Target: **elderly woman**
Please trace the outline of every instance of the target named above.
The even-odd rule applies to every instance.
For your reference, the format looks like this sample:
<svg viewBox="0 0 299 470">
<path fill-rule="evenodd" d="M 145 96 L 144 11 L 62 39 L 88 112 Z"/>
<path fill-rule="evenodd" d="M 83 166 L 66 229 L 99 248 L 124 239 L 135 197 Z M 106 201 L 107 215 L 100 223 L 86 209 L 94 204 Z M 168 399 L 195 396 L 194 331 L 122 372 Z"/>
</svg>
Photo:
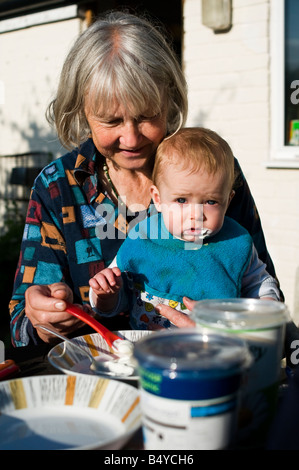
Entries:
<svg viewBox="0 0 299 470">
<path fill-rule="evenodd" d="M 12 341 L 15 346 L 54 341 L 51 334 L 34 328 L 35 323 L 43 323 L 63 334 L 74 334 L 82 324 L 65 311 L 66 301 L 88 306 L 89 279 L 112 260 L 131 227 L 147 215 L 150 202 L 151 175 L 156 148 L 164 137 L 173 133 L 185 123 L 187 112 L 187 93 L 185 80 L 175 55 L 169 45 L 169 41 L 147 20 L 121 12 L 113 12 L 97 20 L 77 39 L 64 64 L 56 97 L 49 107 L 48 116 L 55 124 L 60 141 L 70 152 L 48 165 L 37 178 L 32 190 L 10 308 Z M 252 233 L 260 258 L 267 264 L 268 273 L 275 275 L 271 260 L 267 252 L 258 214 L 246 182 L 236 160 L 235 196 L 228 213 Z M 114 329 L 121 326 L 121 317 L 115 317 Z M 180 326 L 184 324 L 184 317 L 172 318 Z M 179 315 L 166 307 L 165 315 Z"/>
</svg>

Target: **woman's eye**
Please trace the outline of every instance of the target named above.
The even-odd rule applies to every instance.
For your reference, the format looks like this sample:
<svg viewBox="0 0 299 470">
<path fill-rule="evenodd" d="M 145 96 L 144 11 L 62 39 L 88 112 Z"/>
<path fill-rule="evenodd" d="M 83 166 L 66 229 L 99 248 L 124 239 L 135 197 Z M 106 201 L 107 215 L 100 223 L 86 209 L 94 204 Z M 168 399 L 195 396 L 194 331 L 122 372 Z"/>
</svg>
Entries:
<svg viewBox="0 0 299 470">
<path fill-rule="evenodd" d="M 119 121 L 117 120 L 110 120 L 98 119 L 97 122 L 100 126 L 107 127 L 113 127 L 119 125 Z"/>
<path fill-rule="evenodd" d="M 119 125 L 122 121 L 121 119 L 115 119 L 108 121 L 105 123 L 109 126 L 115 126 Z"/>
</svg>

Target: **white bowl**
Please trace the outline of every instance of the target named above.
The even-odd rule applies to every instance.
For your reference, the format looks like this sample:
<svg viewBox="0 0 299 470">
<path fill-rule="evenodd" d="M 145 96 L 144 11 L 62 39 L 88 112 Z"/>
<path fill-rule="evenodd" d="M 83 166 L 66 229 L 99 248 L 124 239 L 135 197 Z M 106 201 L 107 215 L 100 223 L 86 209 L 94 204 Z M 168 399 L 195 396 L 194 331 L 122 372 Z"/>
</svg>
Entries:
<svg viewBox="0 0 299 470">
<path fill-rule="evenodd" d="M 66 342 L 62 342 L 53 347 L 48 354 L 48 359 L 52 366 L 65 373 L 71 375 L 89 375 L 102 376 L 106 378 L 112 378 L 117 380 L 136 381 L 140 378 L 136 375 L 127 376 L 119 375 L 117 372 L 108 374 L 104 372 L 95 371 L 90 368 L 90 361 L 76 348 Z M 96 361 L 114 359 L 115 355 L 111 353 L 110 348 L 104 338 L 99 333 L 95 333 L 77 337 L 72 339 L 72 342 L 78 344 L 90 354 L 93 356 Z M 129 340 L 134 343 L 148 335 L 154 332 L 150 330 L 124 330 L 115 332 L 121 337 Z"/>
<path fill-rule="evenodd" d="M 72 376 L 66 375 L 46 375 L 16 379 L 0 382 L 0 449 L 26 450 L 87 449 L 121 449 L 141 425 L 141 415 L 138 389 L 123 382 L 87 375 Z"/>
</svg>

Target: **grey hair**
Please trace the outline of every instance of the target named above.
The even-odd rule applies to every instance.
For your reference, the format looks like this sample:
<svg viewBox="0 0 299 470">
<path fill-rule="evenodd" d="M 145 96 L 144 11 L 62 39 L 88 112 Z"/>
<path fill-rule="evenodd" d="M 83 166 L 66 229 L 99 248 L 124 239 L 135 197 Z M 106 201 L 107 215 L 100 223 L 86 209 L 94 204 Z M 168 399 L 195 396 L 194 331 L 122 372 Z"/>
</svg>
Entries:
<svg viewBox="0 0 299 470">
<path fill-rule="evenodd" d="M 56 98 L 48 105 L 47 116 L 49 122 L 54 123 L 61 143 L 67 148 L 79 145 L 91 134 L 84 110 L 87 97 L 92 105 L 92 111 L 95 115 L 117 105 L 122 105 L 136 117 L 145 113 L 158 114 L 167 111 L 167 134 L 172 134 L 185 123 L 187 115 L 187 88 L 185 79 L 175 53 L 169 44 L 169 40 L 148 19 L 119 11 L 106 14 L 103 18 L 99 18 L 79 36 L 69 53 L 63 66 Z"/>
</svg>

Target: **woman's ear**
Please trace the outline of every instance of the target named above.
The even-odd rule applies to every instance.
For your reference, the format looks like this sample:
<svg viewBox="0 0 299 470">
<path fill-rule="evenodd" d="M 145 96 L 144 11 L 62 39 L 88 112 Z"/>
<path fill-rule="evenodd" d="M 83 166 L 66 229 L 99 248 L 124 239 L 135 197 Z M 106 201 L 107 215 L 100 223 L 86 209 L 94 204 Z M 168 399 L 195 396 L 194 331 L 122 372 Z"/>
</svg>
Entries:
<svg viewBox="0 0 299 470">
<path fill-rule="evenodd" d="M 150 189 L 151 195 L 151 197 L 158 212 L 161 212 L 160 198 L 160 194 L 158 188 L 154 185 L 152 185 Z"/>
</svg>

